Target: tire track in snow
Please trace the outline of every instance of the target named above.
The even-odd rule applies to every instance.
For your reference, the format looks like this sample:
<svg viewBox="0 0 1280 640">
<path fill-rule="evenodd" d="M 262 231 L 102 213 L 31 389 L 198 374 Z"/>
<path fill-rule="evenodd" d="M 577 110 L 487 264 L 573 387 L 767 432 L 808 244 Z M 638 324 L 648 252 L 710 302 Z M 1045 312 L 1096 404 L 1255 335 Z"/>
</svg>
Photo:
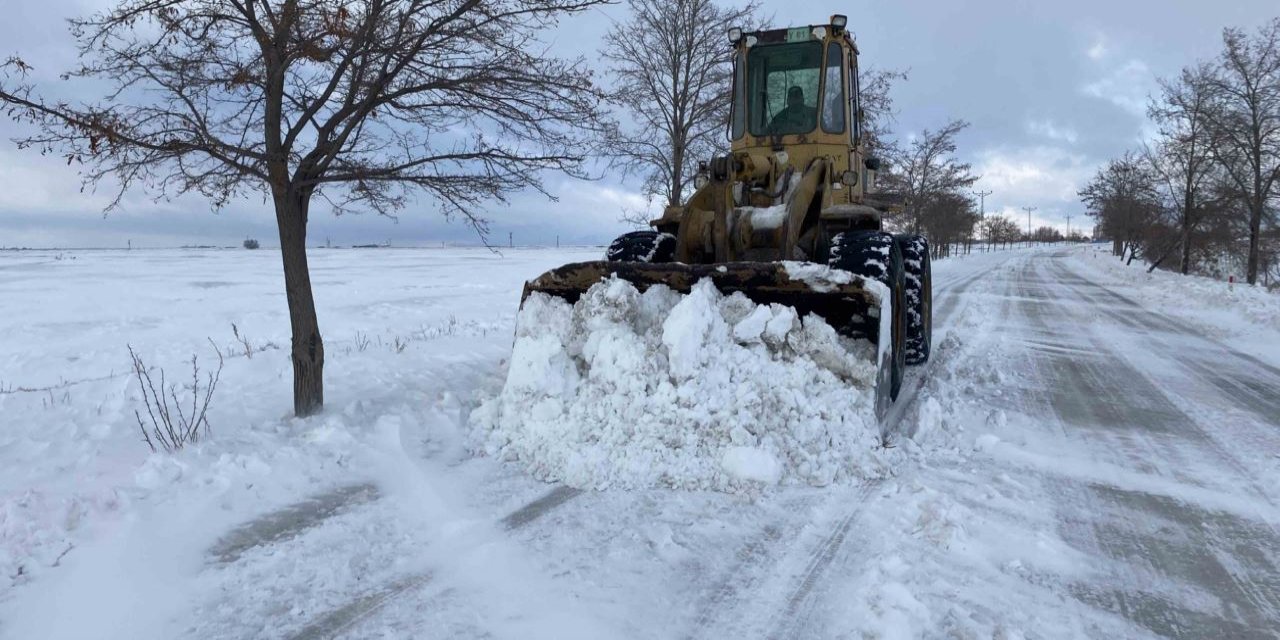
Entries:
<svg viewBox="0 0 1280 640">
<path fill-rule="evenodd" d="M 960 307 L 959 301 L 963 299 L 966 291 L 985 276 L 989 276 L 993 268 L 1003 265 L 1008 261 L 1007 256 L 1005 260 L 988 269 L 978 271 L 970 275 L 955 277 L 940 285 L 934 290 L 934 300 L 939 303 L 934 318 L 934 338 L 932 342 L 934 350 L 929 362 L 921 366 L 909 368 L 904 378 L 898 399 L 891 405 L 882 422 L 882 434 L 890 435 L 899 433 L 902 421 L 910 407 L 914 405 L 917 396 L 936 368 L 937 348 L 951 329 L 949 322 Z"/>
<path fill-rule="evenodd" d="M 433 575 L 429 572 L 404 577 L 377 591 L 362 596 L 322 616 L 291 636 L 290 640 L 315 639 L 330 639 L 338 637 L 406 592 L 430 582 Z"/>
<path fill-rule="evenodd" d="M 765 578 L 761 566 L 776 549 L 782 540 L 793 538 L 802 524 L 797 522 L 794 530 L 784 531 L 775 524 L 768 525 L 742 545 L 735 554 L 737 560 L 708 591 L 697 608 L 699 612 L 690 632 L 684 636 L 690 640 L 714 636 L 709 633 L 716 621 L 733 611 L 732 606 L 740 603 L 743 594 L 751 594 Z M 955 276 L 937 285 L 934 291 L 934 299 L 941 302 L 935 316 L 935 327 L 949 321 L 959 306 L 958 301 L 967 289 L 988 274 L 990 270 L 983 270 L 967 275 Z M 886 418 L 887 429 L 893 433 L 905 413 L 905 408 L 911 405 L 932 368 L 927 365 L 916 370 L 924 372 L 917 375 L 909 375 L 898 400 Z M 810 576 L 806 595 L 825 568 L 806 566 L 806 575 Z M 836 525 L 824 542 L 828 543 L 852 522 L 847 518 Z M 860 492 L 859 502 L 875 488 L 873 484 Z M 794 595 L 788 599 L 787 607 L 799 606 L 799 602 L 793 604 Z M 810 560 L 821 554 L 821 547 Z M 859 513 L 856 509 L 849 517 Z"/>
<path fill-rule="evenodd" d="M 1211 363 L 1203 358 L 1185 357 L 1176 359 L 1179 364 L 1202 380 L 1214 386 L 1223 394 L 1273 426 L 1280 426 L 1280 395 L 1274 392 L 1280 385 L 1280 370 L 1268 364 L 1221 343 L 1188 324 L 1151 310 L 1097 282 L 1078 275 L 1064 264 L 1054 264 L 1060 272 L 1076 275 L 1081 285 L 1089 287 L 1096 292 L 1089 297 L 1114 318 L 1141 333 L 1148 339 L 1163 348 L 1166 353 L 1175 353 L 1183 348 L 1151 332 L 1153 326 L 1167 332 L 1202 342 L 1214 350 L 1215 361 Z M 1119 313 L 1101 300 L 1103 296 L 1119 302 L 1132 310 L 1131 314 Z M 1250 377 L 1232 375 L 1226 372 L 1241 369 L 1249 370 Z M 1235 360 L 1234 366 L 1222 362 L 1223 354 Z M 1256 378 L 1271 378 L 1262 383 Z"/>
<path fill-rule="evenodd" d="M 375 501 L 382 496 L 378 487 L 370 482 L 343 486 L 312 496 L 257 517 L 225 534 L 212 545 L 207 553 L 216 561 L 225 564 L 234 562 L 253 549 L 291 539 L 355 507 Z M 576 495 L 576 491 L 562 486 L 569 494 L 555 492 L 506 517 L 536 519 L 540 514 L 537 509 L 549 509 Z M 456 395 L 462 395 L 464 389 L 475 387 L 477 378 L 483 375 L 487 368 L 474 364 L 470 371 L 452 376 L 448 389 Z M 549 505 L 541 502 L 555 495 L 559 501 Z M 509 528 L 510 524 L 504 519 L 503 524 Z"/>
<path fill-rule="evenodd" d="M 1177 499 L 1100 483 L 1084 483 L 1048 478 L 1066 503 L 1075 505 L 1061 513 L 1065 540 L 1093 555 L 1113 559 L 1110 569 L 1121 584 L 1106 580 L 1068 583 L 1067 592 L 1086 604 L 1114 612 L 1155 633 L 1170 637 L 1203 637 L 1218 632 L 1241 638 L 1271 637 L 1266 631 L 1280 619 L 1280 571 L 1273 560 L 1280 541 L 1273 527 Z M 1129 460 L 1153 465 L 1148 472 L 1200 485 L 1198 472 L 1212 474 L 1225 467 L 1236 471 L 1241 482 L 1264 500 L 1268 499 L 1238 463 L 1211 439 L 1197 422 L 1178 409 L 1146 372 L 1130 364 L 1112 338 L 1089 331 L 1099 352 L 1090 358 L 1038 358 L 1043 377 L 1056 383 L 1044 401 L 1076 438 L 1089 432 L 1082 440 L 1088 452 L 1106 458 L 1117 452 Z M 1152 337 L 1149 326 L 1131 316 L 1141 309 L 1116 309 L 1095 290 L 1095 283 L 1073 277 L 1056 259 L 1049 266 L 1029 265 L 1021 274 L 1019 286 L 1028 296 L 1019 302 L 1028 326 L 1051 335 L 1094 324 L 1099 315 L 1146 340 L 1164 357 L 1179 353 L 1177 345 Z M 1221 604 L 1217 606 L 1184 595 L 1188 587 L 1212 594 Z M 1063 292 L 1071 294 L 1078 308 L 1058 307 Z M 1206 452 L 1222 466 L 1206 469 L 1203 464 Z M 1054 375 L 1075 368 L 1088 375 Z M 1152 520 L 1173 525 L 1153 529 Z"/>
<path fill-rule="evenodd" d="M 690 630 L 684 637 L 693 640 L 722 635 L 714 633 L 717 624 L 737 610 L 754 595 L 760 584 L 768 579 L 772 567 L 765 564 L 766 559 L 783 549 L 788 542 L 794 542 L 806 522 L 800 519 L 792 519 L 780 522 L 768 523 L 746 541 L 734 554 L 735 560 L 730 567 L 722 571 L 717 581 L 705 591 L 697 607 L 699 613 Z M 797 513 L 810 508 L 818 501 L 819 493 L 809 493 L 795 503 L 787 507 L 788 512 Z"/>
<path fill-rule="evenodd" d="M 1079 296 L 1101 309 L 1104 315 L 1140 334 L 1155 348 L 1152 352 L 1190 370 L 1202 372 L 1199 379 L 1223 390 L 1221 385 L 1230 385 L 1221 377 L 1189 358 L 1169 355 L 1183 353 L 1185 347 L 1171 343 L 1152 334 L 1148 325 L 1126 313 L 1112 308 L 1103 301 L 1099 295 L 1072 287 Z M 1176 432 L 1209 450 L 1220 461 L 1237 474 L 1237 480 L 1256 497 L 1274 506 L 1276 501 L 1257 484 L 1255 472 L 1224 448 L 1197 422 L 1184 412 L 1176 408 L 1179 427 Z M 1152 385 L 1152 389 L 1146 395 L 1163 397 L 1172 408 L 1173 400 L 1168 398 L 1158 385 Z M 1156 320 L 1169 321 L 1166 317 L 1156 313 L 1139 309 L 1142 313 Z M 1246 398 L 1243 403 L 1266 420 L 1267 413 L 1249 404 Z M 1090 281 L 1082 280 L 1083 285 L 1099 289 L 1105 293 L 1109 293 L 1105 288 Z M 1210 346 L 1221 347 L 1225 352 L 1231 349 L 1203 338 Z M 1054 262 L 1060 272 L 1071 273 L 1065 266 Z M 1186 328 L 1186 335 L 1201 337 L 1190 328 Z M 1121 358 L 1120 354 L 1111 349 L 1114 358 Z M 1183 331 L 1174 326 L 1173 331 L 1182 335 Z M 1274 426 L 1275 417 L 1268 421 Z M 1187 456 L 1179 456 L 1186 461 Z"/>
<path fill-rule="evenodd" d="M 773 627 L 770 638 L 805 637 L 814 601 L 812 597 L 840 549 L 866 501 L 883 482 L 876 479 L 858 490 L 854 509 L 840 520 L 811 554 L 800 577 L 791 590 Z M 738 561 L 713 588 L 699 607 L 700 613 L 688 638 L 715 637 L 707 632 L 715 620 L 733 612 L 730 604 L 741 604 L 742 594 L 750 594 L 765 577 L 762 571 L 750 571 L 760 566 L 785 536 L 776 526 L 769 525 L 742 546 L 737 553 Z M 934 298 L 937 303 L 934 327 L 945 330 L 934 334 L 945 334 L 967 290 L 1014 256 L 1009 256 L 992 267 L 966 275 L 955 276 L 935 287 Z M 915 400 L 918 392 L 934 368 L 930 365 L 917 369 L 917 375 L 910 375 L 886 420 L 888 432 L 893 432 Z M 737 580 L 742 573 L 747 573 L 746 579 Z"/>
<path fill-rule="evenodd" d="M 789 594 L 779 620 L 774 624 L 772 632 L 767 636 L 771 639 L 792 638 L 809 638 L 818 637 L 810 631 L 813 602 L 812 596 L 819 587 L 824 585 L 825 576 L 834 559 L 842 547 L 854 523 L 872 494 L 884 483 L 881 479 L 867 483 L 858 493 L 856 501 L 850 512 L 842 519 L 823 542 L 813 551 L 803 573 Z"/>
<path fill-rule="evenodd" d="M 380 492 L 375 485 L 367 483 L 340 487 L 265 514 L 232 530 L 215 542 L 208 552 L 213 559 L 224 564 L 234 562 L 253 549 L 293 538 L 339 514 L 359 505 L 374 501 L 380 497 Z"/>
<path fill-rule="evenodd" d="M 1196 336 L 1201 338 L 1235 358 L 1253 366 L 1271 376 L 1276 380 L 1280 380 L 1280 369 L 1253 356 L 1221 343 L 1204 334 L 1204 330 L 1196 327 L 1184 320 L 1148 310 L 1138 302 L 1087 276 L 1079 274 L 1063 263 L 1060 268 L 1064 271 L 1073 275 L 1083 284 L 1093 287 L 1102 293 L 1129 307 L 1142 310 L 1153 320 L 1170 332 Z"/>
<path fill-rule="evenodd" d="M 373 592 L 361 596 L 336 609 L 324 614 L 297 632 L 289 636 L 289 640 L 331 640 L 338 637 L 404 594 L 429 582 L 433 576 L 429 571 L 403 577 Z M 578 489 L 559 485 L 541 497 L 509 514 L 499 521 L 506 530 L 516 530 L 532 522 L 583 492 Z"/>
<path fill-rule="evenodd" d="M 706 638 L 737 637 L 759 638 L 810 637 L 792 634 L 804 630 L 812 605 L 811 596 L 820 592 L 828 570 L 869 498 L 884 482 L 878 479 L 862 484 L 851 494 L 830 495 L 829 490 L 816 490 L 792 511 L 798 511 L 815 498 L 827 492 L 828 500 L 853 501 L 852 507 L 840 517 L 822 539 L 807 552 L 787 542 L 795 540 L 807 523 L 802 519 L 791 519 L 781 526 L 777 523 L 768 524 L 744 543 L 735 554 L 737 561 L 724 571 L 718 581 L 704 592 L 698 606 L 699 615 L 683 637 L 692 640 Z M 770 613 L 766 602 L 777 598 L 779 593 L 784 595 L 777 608 Z M 784 573 L 796 564 L 802 567 L 788 578 Z M 782 557 L 769 565 L 765 560 L 782 552 Z M 790 560 L 797 556 L 804 559 Z"/>
<path fill-rule="evenodd" d="M 774 524 L 769 524 L 757 535 L 753 537 L 735 553 L 736 561 L 698 606 L 699 615 L 695 621 L 691 632 L 683 636 L 689 640 L 696 640 L 710 636 L 706 631 L 712 628 L 716 618 L 726 613 L 731 603 L 735 603 L 743 592 L 750 593 L 762 579 L 761 572 L 750 570 L 759 566 L 783 537 L 783 532 Z M 745 573 L 746 577 L 738 581 L 737 577 Z"/>
<path fill-rule="evenodd" d="M 500 521 L 506 530 L 515 530 L 539 518 L 543 515 L 582 493 L 582 490 L 566 486 L 559 486 L 538 499 L 513 512 Z"/>
</svg>

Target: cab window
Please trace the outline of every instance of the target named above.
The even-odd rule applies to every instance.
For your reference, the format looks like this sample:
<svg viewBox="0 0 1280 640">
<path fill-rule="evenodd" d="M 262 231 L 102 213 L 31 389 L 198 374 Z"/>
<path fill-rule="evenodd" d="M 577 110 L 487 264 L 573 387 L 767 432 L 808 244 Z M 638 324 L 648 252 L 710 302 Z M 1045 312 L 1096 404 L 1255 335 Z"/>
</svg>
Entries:
<svg viewBox="0 0 1280 640">
<path fill-rule="evenodd" d="M 830 133 L 840 133 L 844 131 L 846 106 L 844 84 L 844 75 L 842 65 L 842 51 L 840 45 L 833 42 L 828 45 L 827 56 L 824 78 L 824 88 L 822 122 L 823 131 Z"/>
<path fill-rule="evenodd" d="M 822 66 L 822 46 L 818 41 L 753 47 L 748 54 L 748 79 L 749 131 L 756 136 L 808 133 L 817 127 L 818 97 Z"/>
<path fill-rule="evenodd" d="M 860 79 L 855 59 L 850 58 L 850 85 L 852 94 L 850 98 L 851 113 L 853 120 L 853 127 L 850 128 L 851 140 L 855 145 L 861 141 L 862 133 L 862 120 L 860 116 Z"/>
<path fill-rule="evenodd" d="M 733 99 L 732 104 L 731 127 L 730 140 L 736 140 L 742 137 L 746 127 L 746 103 L 745 96 L 746 92 L 745 69 L 742 59 L 743 55 L 737 55 L 734 60 Z"/>
</svg>

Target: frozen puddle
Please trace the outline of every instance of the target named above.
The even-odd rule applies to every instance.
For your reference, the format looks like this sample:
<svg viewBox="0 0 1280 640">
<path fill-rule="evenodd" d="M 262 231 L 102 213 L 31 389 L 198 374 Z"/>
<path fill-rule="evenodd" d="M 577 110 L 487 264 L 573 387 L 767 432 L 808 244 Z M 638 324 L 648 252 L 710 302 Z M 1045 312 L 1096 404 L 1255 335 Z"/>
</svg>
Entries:
<svg viewBox="0 0 1280 640">
<path fill-rule="evenodd" d="M 594 285 L 575 305 L 538 293 L 529 297 L 521 313 L 505 389 L 471 413 L 480 450 L 518 463 L 539 479 L 592 489 L 662 487 L 740 492 L 778 484 L 828 485 L 884 475 L 894 452 L 881 448 L 874 410 L 875 350 L 869 342 L 843 338 L 818 316 L 799 317 L 791 307 L 755 304 L 741 294 L 723 295 L 705 280 L 685 296 L 659 285 L 640 293 L 628 282 L 615 278 Z"/>
</svg>

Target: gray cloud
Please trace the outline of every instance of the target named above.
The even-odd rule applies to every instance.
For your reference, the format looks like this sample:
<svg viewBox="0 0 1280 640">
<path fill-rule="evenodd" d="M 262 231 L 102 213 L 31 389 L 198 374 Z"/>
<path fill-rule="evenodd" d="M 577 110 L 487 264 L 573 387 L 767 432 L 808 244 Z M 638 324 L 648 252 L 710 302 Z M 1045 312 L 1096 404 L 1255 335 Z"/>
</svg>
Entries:
<svg viewBox="0 0 1280 640">
<path fill-rule="evenodd" d="M 1032 223 L 1063 225 L 1069 213 L 1078 228 L 1084 212 L 1074 193 L 1101 163 L 1136 144 L 1146 131 L 1142 111 L 1156 79 L 1216 52 L 1222 26 L 1255 26 L 1280 13 L 1273 0 L 1234 0 L 1230 3 L 1139 0 L 1082 0 L 1071 4 L 1007 0 L 976 2 L 937 0 L 850 4 L 843 0 L 765 0 L 775 24 L 823 22 L 832 13 L 847 11 L 867 65 L 910 70 L 911 78 L 896 91 L 900 134 L 940 125 L 955 116 L 974 124 L 961 139 L 961 152 L 985 176 L 979 187 L 996 191 L 987 201 L 988 210 L 1015 213 L 1022 206 L 1039 207 Z M 81 193 L 74 166 L 0 145 L 0 246 L 85 246 L 233 244 L 250 235 L 274 245 L 274 224 L 268 207 L 253 201 L 240 201 L 215 215 L 196 197 L 157 203 L 142 193 L 130 194 L 122 210 L 103 218 L 105 196 Z M 552 203 L 538 193 L 512 193 L 510 206 L 492 205 L 483 214 L 491 220 L 491 242 L 504 245 L 510 232 L 521 244 L 604 243 L 626 227 L 616 220 L 622 208 L 643 208 L 636 182 L 615 177 L 588 183 L 548 175 L 548 186 L 561 200 Z M 75 60 L 63 19 L 109 4 L 106 0 L 13 3 L 0 27 L 1 54 L 20 52 L 55 93 L 62 88 L 55 75 Z M 312 244 L 392 241 L 396 245 L 477 242 L 476 234 L 459 221 L 445 221 L 430 198 L 423 198 L 394 221 L 373 215 L 326 216 L 322 206 L 312 215 Z M 611 6 L 571 18 L 545 37 L 554 53 L 591 59 L 610 18 L 625 16 L 625 6 Z M 0 137 L 18 133 L 10 122 L 0 119 Z"/>
</svg>

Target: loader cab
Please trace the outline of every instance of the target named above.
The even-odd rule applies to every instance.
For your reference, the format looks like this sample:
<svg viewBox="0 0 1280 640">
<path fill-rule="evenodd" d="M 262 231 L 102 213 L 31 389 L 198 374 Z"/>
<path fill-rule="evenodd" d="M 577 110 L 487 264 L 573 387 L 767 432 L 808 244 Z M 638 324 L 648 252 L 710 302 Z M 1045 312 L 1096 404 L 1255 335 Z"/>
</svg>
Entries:
<svg viewBox="0 0 1280 640">
<path fill-rule="evenodd" d="M 731 29 L 730 40 L 735 46 L 732 101 L 729 135 L 733 151 L 761 148 L 775 149 L 810 144 L 839 146 L 847 149 L 858 145 L 860 136 L 857 99 L 857 49 L 844 27 L 843 16 L 834 16 L 832 24 L 744 33 Z"/>
</svg>

